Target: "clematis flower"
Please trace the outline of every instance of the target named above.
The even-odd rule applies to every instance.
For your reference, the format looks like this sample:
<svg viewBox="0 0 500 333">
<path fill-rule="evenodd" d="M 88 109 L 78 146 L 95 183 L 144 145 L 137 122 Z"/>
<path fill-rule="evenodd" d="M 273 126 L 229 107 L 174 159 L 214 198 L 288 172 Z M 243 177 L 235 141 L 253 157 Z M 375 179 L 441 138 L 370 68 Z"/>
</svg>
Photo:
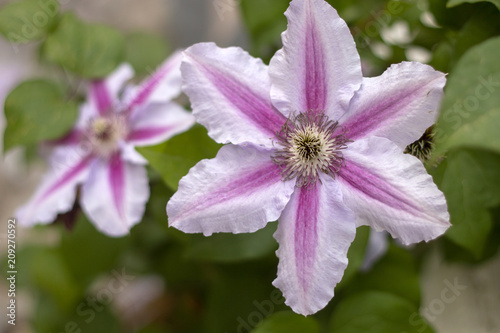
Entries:
<svg viewBox="0 0 500 333">
<path fill-rule="evenodd" d="M 73 207 L 78 187 L 81 183 L 80 205 L 89 218 L 100 231 L 111 236 L 121 236 L 127 234 L 132 226 L 139 222 L 142 218 L 149 195 L 149 185 L 145 167 L 146 161 L 133 147 L 159 143 L 190 128 L 194 122 L 194 117 L 171 99 L 180 93 L 180 70 L 181 52 L 176 52 L 149 78 L 137 87 L 127 87 L 121 102 L 118 97 L 123 84 L 133 76 L 133 69 L 128 65 L 122 65 L 106 79 L 91 82 L 88 89 L 88 101 L 81 106 L 79 118 L 75 126 L 66 137 L 57 141 L 49 159 L 50 168 L 34 195 L 27 204 L 20 208 L 16 214 L 21 225 L 30 226 L 36 223 L 48 223 L 54 221 L 57 214 L 69 211 Z"/>
<path fill-rule="evenodd" d="M 280 245 L 277 254 L 279 261 L 277 277 L 272 283 L 283 292 L 287 304 L 295 311 L 305 315 L 317 312 L 330 301 L 347 265 L 347 251 L 354 238 L 357 226 L 368 225 L 378 231 L 385 230 L 406 244 L 430 240 L 444 233 L 450 225 L 445 199 L 418 158 L 402 153 L 406 146 L 417 139 L 435 121 L 446 76 L 426 65 L 410 62 L 393 65 L 379 77 L 362 78 L 360 59 L 348 27 L 333 8 L 323 0 L 292 0 L 286 14 L 289 26 L 282 36 L 283 48 L 274 55 L 268 67 L 239 48 L 222 49 L 211 43 L 197 44 L 186 50 L 181 69 L 185 91 L 190 99 L 196 119 L 207 128 L 210 136 L 219 143 L 226 143 L 214 159 L 201 161 L 180 181 L 178 191 L 167 204 L 168 224 L 187 233 L 252 232 L 262 228 L 270 221 L 278 220 L 278 228 L 274 236 Z"/>
</svg>

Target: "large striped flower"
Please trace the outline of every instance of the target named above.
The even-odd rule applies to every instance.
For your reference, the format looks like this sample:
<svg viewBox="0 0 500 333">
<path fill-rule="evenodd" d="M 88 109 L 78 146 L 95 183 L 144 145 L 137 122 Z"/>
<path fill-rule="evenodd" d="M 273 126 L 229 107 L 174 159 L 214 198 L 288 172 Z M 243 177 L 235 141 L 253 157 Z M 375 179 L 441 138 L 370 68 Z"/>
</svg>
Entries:
<svg viewBox="0 0 500 333">
<path fill-rule="evenodd" d="M 417 139 L 435 121 L 445 82 L 445 75 L 424 64 L 407 62 L 392 66 L 378 78 L 363 78 L 358 54 L 348 27 L 333 8 L 322 0 L 293 0 L 285 14 L 288 19 L 288 30 L 282 35 L 284 47 L 276 53 L 268 67 L 239 48 L 221 49 L 209 43 L 195 45 L 187 50 L 181 68 L 185 90 L 191 101 L 195 118 L 207 128 L 211 137 L 219 143 L 230 143 L 222 148 L 214 159 L 201 161 L 180 182 L 178 191 L 166 206 L 170 225 L 189 233 L 202 232 L 207 235 L 217 232 L 252 232 L 264 227 L 270 221 L 279 220 L 275 237 L 279 244 L 278 278 L 272 283 L 283 291 L 287 304 L 298 313 L 311 314 L 321 309 L 330 301 L 347 265 L 347 251 L 354 238 L 356 226 L 369 225 L 377 230 L 386 230 L 406 244 L 430 240 L 442 234 L 450 225 L 445 198 L 417 158 L 403 154 L 404 148 Z"/>
<path fill-rule="evenodd" d="M 180 68 L 181 53 L 177 52 L 162 65 L 159 70 L 137 87 L 127 87 L 121 102 L 118 97 L 124 83 L 134 75 L 130 65 L 122 65 L 105 80 L 93 81 L 89 85 L 87 102 L 82 105 L 77 123 L 67 136 L 56 142 L 50 158 L 50 169 L 43 179 L 41 184 L 29 202 L 15 213 L 21 225 L 29 226 L 38 223 L 48 223 L 55 220 L 57 214 L 68 211 L 73 207 L 78 187 L 81 183 L 80 205 L 95 226 L 104 233 L 113 236 L 121 236 L 127 234 L 132 226 L 139 222 L 142 218 L 149 195 L 149 186 L 145 166 L 146 160 L 135 151 L 134 147 L 159 143 L 191 127 L 195 117 L 170 100 L 179 94 L 181 85 Z"/>
</svg>

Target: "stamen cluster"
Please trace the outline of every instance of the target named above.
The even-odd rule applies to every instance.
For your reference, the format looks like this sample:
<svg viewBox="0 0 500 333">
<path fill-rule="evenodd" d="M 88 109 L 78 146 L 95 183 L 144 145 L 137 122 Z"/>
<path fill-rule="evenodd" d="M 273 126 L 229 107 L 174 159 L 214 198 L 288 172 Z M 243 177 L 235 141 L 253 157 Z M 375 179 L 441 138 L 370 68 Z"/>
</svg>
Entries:
<svg viewBox="0 0 500 333">
<path fill-rule="evenodd" d="M 307 111 L 296 116 L 292 115 L 282 127 L 276 136 L 276 140 L 281 147 L 272 158 L 275 163 L 282 167 L 282 175 L 284 180 L 288 180 L 296 178 L 298 187 L 306 187 L 315 183 L 319 180 L 319 174 L 322 172 L 334 178 L 341 168 L 344 162 L 342 150 L 347 148 L 346 144 L 349 140 L 346 138 L 345 133 L 341 126 L 335 121 L 329 120 L 327 116 L 323 112 Z"/>
<path fill-rule="evenodd" d="M 128 129 L 127 122 L 124 116 L 113 114 L 95 118 L 90 121 L 86 133 L 86 140 L 92 152 L 96 155 L 107 158 L 108 157 L 119 148 L 119 142 L 125 139 L 128 134 Z"/>
</svg>

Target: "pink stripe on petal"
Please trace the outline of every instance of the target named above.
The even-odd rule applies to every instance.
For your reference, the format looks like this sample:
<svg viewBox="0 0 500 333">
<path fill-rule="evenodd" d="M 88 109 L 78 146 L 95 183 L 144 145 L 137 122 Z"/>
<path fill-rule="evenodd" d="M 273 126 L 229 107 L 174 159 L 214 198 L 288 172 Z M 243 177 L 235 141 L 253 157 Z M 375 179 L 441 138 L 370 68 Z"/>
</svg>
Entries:
<svg viewBox="0 0 500 333">
<path fill-rule="evenodd" d="M 299 198 L 296 215 L 295 236 L 295 246 L 296 268 L 300 284 L 305 288 L 304 292 L 307 292 L 311 278 L 310 274 L 314 272 L 313 270 L 316 254 L 316 248 L 318 244 L 317 239 L 317 225 L 319 218 L 319 199 L 318 184 L 312 186 L 307 188 L 303 187 L 297 189 Z"/>
<path fill-rule="evenodd" d="M 412 214 L 421 215 L 421 213 L 417 206 L 413 204 L 405 194 L 383 179 L 374 173 L 370 173 L 367 169 L 362 167 L 351 161 L 346 161 L 346 165 L 340 171 L 339 176 L 353 188 L 370 198 L 390 207 L 400 210 L 411 212 Z"/>
<path fill-rule="evenodd" d="M 137 90 L 134 97 L 127 103 L 127 109 L 129 112 L 144 105 L 149 102 L 155 91 L 157 89 L 163 84 L 169 83 L 169 85 L 163 88 L 162 93 L 166 95 L 171 94 L 174 96 L 180 92 L 180 65 L 182 57 L 179 51 L 175 53 L 161 65 L 161 67 L 140 85 Z M 178 80 L 178 84 L 174 84 L 177 82 Z M 172 82 L 165 82 L 170 81 Z"/>
<path fill-rule="evenodd" d="M 94 101 L 97 111 L 102 115 L 112 107 L 112 100 L 110 95 L 110 91 L 108 89 L 106 85 L 106 80 L 96 80 L 91 83 L 90 92 Z"/>
<path fill-rule="evenodd" d="M 109 163 L 108 177 L 114 204 L 118 213 L 121 218 L 123 218 L 124 211 L 123 202 L 124 204 L 125 182 L 125 175 L 124 164 L 121 158 L 119 153 L 116 153 L 111 156 Z"/>
<path fill-rule="evenodd" d="M 50 187 L 41 195 L 37 201 L 38 203 L 44 200 L 66 184 L 71 181 L 76 177 L 82 173 L 88 166 L 93 157 L 92 156 L 88 156 L 83 159 L 77 164 L 73 167 L 69 169 L 64 173 L 62 174 L 60 179 Z"/>
<path fill-rule="evenodd" d="M 132 141 L 137 140 L 147 140 L 158 136 L 161 135 L 167 131 L 168 131 L 173 128 L 172 127 L 165 126 L 161 127 L 157 127 L 141 128 L 133 130 L 128 136 L 127 139 L 128 140 Z"/>
<path fill-rule="evenodd" d="M 264 227 L 269 222 L 277 219 L 287 203 L 294 188 L 294 181 L 282 181 L 281 170 L 271 160 L 271 152 L 249 145 L 242 147 L 230 145 L 223 146 L 215 158 L 210 160 L 203 160 L 191 169 L 188 174 L 180 181 L 178 190 L 168 202 L 167 209 L 169 224 L 187 233 L 202 232 L 207 235 L 217 232 L 231 232 L 235 233 L 252 232 Z"/>
<path fill-rule="evenodd" d="M 304 73 L 305 77 L 304 84 L 305 84 L 304 88 L 306 107 L 303 111 L 309 110 L 314 111 L 326 111 L 328 95 L 328 84 L 325 76 L 327 73 L 326 62 L 324 51 L 322 47 L 321 40 L 318 34 L 314 20 L 310 11 L 308 11 L 308 17 L 307 32 L 305 36 L 305 44 L 306 46 L 304 50 L 305 56 L 305 66 Z"/>
<path fill-rule="evenodd" d="M 233 199 L 250 195 L 267 187 L 272 183 L 275 183 L 277 179 L 281 179 L 281 170 L 271 162 L 250 173 L 245 173 L 225 184 L 213 192 L 199 198 L 189 206 L 189 214 L 193 211 L 201 211 L 209 207 L 229 202 Z M 182 219 L 182 216 L 177 217 Z"/>
<path fill-rule="evenodd" d="M 330 178 L 325 177 L 319 182 L 308 188 L 296 188 L 278 221 L 278 228 L 274 236 L 279 244 L 277 254 L 279 261 L 277 278 L 273 281 L 274 285 L 280 289 L 286 299 L 285 303 L 291 307 L 295 312 L 306 315 L 312 314 L 324 307 L 333 296 L 334 286 L 340 281 L 347 264 L 347 252 L 355 234 L 355 221 L 354 214 L 344 205 L 340 189 L 336 181 Z"/>
<path fill-rule="evenodd" d="M 339 120 L 347 131 L 349 138 L 356 140 L 368 136 L 376 136 L 388 138 L 402 148 L 418 139 L 426 129 L 434 123 L 439 109 L 439 104 L 443 95 L 443 87 L 446 81 L 445 75 L 433 69 L 427 65 L 409 62 L 404 62 L 399 64 L 393 65 L 380 76 L 372 78 L 365 78 L 361 87 L 354 95 L 351 101 L 348 112 Z"/>
<path fill-rule="evenodd" d="M 341 186 L 345 204 L 356 213 L 356 225 L 369 225 L 376 230 L 387 230 L 393 237 L 398 238 L 405 244 L 430 240 L 442 234 L 449 226 L 449 216 L 445 199 L 443 194 L 437 187 L 421 162 L 416 158 L 407 154 L 403 154 L 398 146 L 387 138 L 372 136 L 353 142 L 344 152 L 345 164 L 335 181 Z"/>
<path fill-rule="evenodd" d="M 221 72 L 215 68 L 211 68 L 206 65 L 202 65 L 205 74 L 222 95 L 239 111 L 239 115 L 251 121 L 253 125 L 267 133 L 272 138 L 285 122 L 286 118 L 273 107 L 269 99 L 266 99 L 256 93 L 248 86 L 239 81 L 230 74 Z"/>
</svg>

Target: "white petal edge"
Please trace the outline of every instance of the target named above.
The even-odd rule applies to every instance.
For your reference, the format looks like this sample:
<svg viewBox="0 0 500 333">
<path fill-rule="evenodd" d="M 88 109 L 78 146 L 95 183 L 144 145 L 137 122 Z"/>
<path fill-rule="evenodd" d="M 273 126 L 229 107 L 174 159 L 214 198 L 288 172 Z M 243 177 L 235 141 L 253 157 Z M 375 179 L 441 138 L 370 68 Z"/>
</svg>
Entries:
<svg viewBox="0 0 500 333">
<path fill-rule="evenodd" d="M 281 216 L 275 237 L 279 244 L 277 255 L 279 257 L 278 278 L 272 283 L 282 291 L 288 305 L 296 312 L 305 315 L 310 315 L 325 307 L 334 295 L 334 287 L 341 279 L 347 266 L 347 252 L 355 236 L 355 221 L 354 214 L 342 203 L 342 195 L 336 182 L 330 178 L 323 177 L 322 184 L 318 183 L 315 188 L 297 188 Z"/>
<path fill-rule="evenodd" d="M 397 144 L 403 150 L 409 144 L 419 139 L 426 129 L 436 122 L 443 94 L 443 88 L 446 82 L 445 74 L 435 70 L 430 66 L 414 62 L 403 62 L 391 66 L 380 76 L 372 78 L 364 78 L 361 88 L 356 92 L 349 107 L 349 111 L 339 121 L 347 131 L 349 137 L 354 140 L 369 136 L 376 136 L 388 138 Z"/>
<path fill-rule="evenodd" d="M 90 174 L 87 181 L 83 184 L 82 189 L 81 204 L 82 208 L 97 229 L 106 234 L 113 237 L 117 237 L 126 235 L 134 225 L 141 221 L 145 210 L 145 206 L 149 198 L 149 185 L 146 170 L 144 166 L 127 162 L 118 157 L 115 163 L 121 163 L 118 168 L 109 161 L 98 159 L 92 165 Z M 119 192 L 120 200 L 116 202 L 113 192 L 114 187 L 110 177 L 111 173 L 120 172 L 121 169 L 121 174 L 115 175 L 122 184 L 122 188 Z"/>
<path fill-rule="evenodd" d="M 267 67 L 260 59 L 254 58 L 240 48 L 234 47 L 222 49 L 218 47 L 213 43 L 200 43 L 194 45 L 186 50 L 181 69 L 183 80 L 183 89 L 190 99 L 194 115 L 198 121 L 208 129 L 209 136 L 219 143 L 230 143 L 237 144 L 249 142 L 272 149 L 272 139 L 287 119 L 273 107 L 269 96 L 270 84 Z"/>
<path fill-rule="evenodd" d="M 55 148 L 50 158 L 51 165 L 48 172 L 43 178 L 39 186 L 29 201 L 17 210 L 15 214 L 21 226 L 31 226 L 38 223 L 46 224 L 54 221 L 58 214 L 68 212 L 73 206 L 75 201 L 77 186 L 87 179 L 89 172 L 91 160 L 90 156 L 81 156 L 78 150 L 72 147 Z"/>
<path fill-rule="evenodd" d="M 429 241 L 443 234 L 450 226 L 449 217 L 445 196 L 436 186 L 420 160 L 408 154 L 403 154 L 396 144 L 385 138 L 369 137 L 350 144 L 344 152 L 345 164 L 336 179 L 341 187 L 346 205 L 355 212 L 357 225 L 368 225 L 378 231 L 387 230 L 394 238 L 398 238 L 406 245 L 422 241 Z"/>
<path fill-rule="evenodd" d="M 288 29 L 282 34 L 283 48 L 277 52 L 271 60 L 269 70 L 272 82 L 271 97 L 275 106 L 288 117 L 292 113 L 310 111 L 325 111 L 328 116 L 334 120 L 338 119 L 347 111 L 349 102 L 355 92 L 360 86 L 362 79 L 361 64 L 354 40 L 346 23 L 338 15 L 335 9 L 323 0 L 293 0 L 285 14 L 288 20 Z"/>
<path fill-rule="evenodd" d="M 195 121 L 194 116 L 179 105 L 173 102 L 167 103 L 154 103 L 149 105 L 143 110 L 130 120 L 131 126 L 131 130 L 127 141 L 134 146 L 142 146 L 158 144 L 166 140 L 191 128 Z"/>
<path fill-rule="evenodd" d="M 271 160 L 271 151 L 262 149 L 249 144 L 243 147 L 232 145 L 227 145 L 222 147 L 214 159 L 203 160 L 190 170 L 187 176 L 183 177 L 180 182 L 178 191 L 173 195 L 167 205 L 167 214 L 169 218 L 169 225 L 188 233 L 201 232 L 206 235 L 218 232 L 230 232 L 234 233 L 253 232 L 262 228 L 270 221 L 275 221 L 280 215 L 289 199 L 294 187 L 294 181 L 282 181 L 280 169 Z"/>
</svg>

